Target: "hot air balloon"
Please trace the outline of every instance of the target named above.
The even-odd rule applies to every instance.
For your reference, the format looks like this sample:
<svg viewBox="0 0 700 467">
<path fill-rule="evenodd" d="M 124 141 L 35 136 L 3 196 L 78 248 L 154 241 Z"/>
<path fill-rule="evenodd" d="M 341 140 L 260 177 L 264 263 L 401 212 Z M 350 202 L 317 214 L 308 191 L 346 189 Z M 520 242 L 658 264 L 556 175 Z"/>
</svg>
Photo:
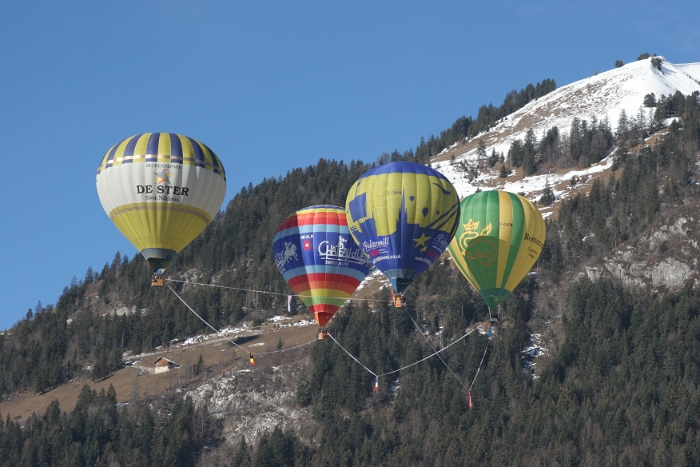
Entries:
<svg viewBox="0 0 700 467">
<path fill-rule="evenodd" d="M 219 211 L 225 194 L 226 182 L 224 167 L 215 153 L 199 141 L 182 135 L 170 133 L 145 133 L 126 138 L 113 146 L 105 155 L 97 170 L 96 182 L 98 194 L 103 208 L 117 227 L 145 257 L 153 271 L 152 286 L 163 286 L 162 272 L 174 257 L 178 253 L 201 233 Z"/>
<path fill-rule="evenodd" d="M 545 239 L 545 224 L 541 214 L 535 205 L 520 195 L 502 191 L 493 190 L 475 193 L 461 201 L 460 221 L 456 234 L 449 247 L 449 251 L 458 268 L 486 302 L 490 311 L 495 313 L 499 304 L 504 301 L 530 270 L 540 255 Z"/>
<path fill-rule="evenodd" d="M 291 215 L 280 224 L 274 236 L 273 245 L 274 256 L 278 269 L 291 288 L 314 315 L 321 329 L 320 338 L 326 333 L 322 330 L 334 314 L 354 292 L 368 273 L 371 265 L 368 257 L 354 242 L 349 233 L 344 209 L 340 207 L 323 205 L 304 208 Z"/>
<path fill-rule="evenodd" d="M 400 306 L 403 293 L 413 280 L 430 266 L 442 254 L 449 244 L 457 227 L 459 210 L 459 200 L 456 190 L 449 180 L 439 172 L 427 166 L 411 162 L 394 162 L 371 169 L 359 178 L 350 189 L 346 202 L 346 213 L 351 234 L 355 240 L 370 257 L 374 265 L 387 276 L 398 295 L 395 306 Z"/>
</svg>

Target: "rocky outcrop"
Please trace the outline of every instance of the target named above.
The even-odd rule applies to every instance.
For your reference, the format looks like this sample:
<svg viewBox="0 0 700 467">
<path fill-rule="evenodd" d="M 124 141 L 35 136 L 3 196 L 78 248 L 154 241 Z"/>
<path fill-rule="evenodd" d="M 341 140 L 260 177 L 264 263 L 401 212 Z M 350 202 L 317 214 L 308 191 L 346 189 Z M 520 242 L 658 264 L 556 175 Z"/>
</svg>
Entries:
<svg viewBox="0 0 700 467">
<path fill-rule="evenodd" d="M 310 408 L 299 407 L 295 400 L 296 385 L 297 377 L 307 370 L 308 358 L 303 360 L 278 366 L 273 366 L 259 370 L 235 368 L 218 376 L 210 378 L 185 394 L 191 397 L 197 407 L 204 405 L 210 414 L 224 420 L 224 436 L 227 442 L 237 445 L 244 436 L 248 444 L 254 444 L 267 431 L 271 431 L 278 426 L 284 430 L 291 428 L 305 441 L 310 444 L 314 442 L 315 423 L 312 419 Z"/>
<path fill-rule="evenodd" d="M 637 287 L 646 286 L 676 290 L 682 287 L 689 280 L 693 280 L 696 285 L 700 280 L 700 275 L 697 268 L 700 251 L 694 232 L 698 231 L 698 222 L 691 217 L 679 217 L 675 222 L 657 227 L 638 240 L 634 246 L 629 245 L 613 251 L 611 255 L 603 259 L 602 266 L 586 266 L 585 273 L 591 280 L 597 280 L 603 277 L 612 277 L 621 280 L 624 284 Z"/>
</svg>

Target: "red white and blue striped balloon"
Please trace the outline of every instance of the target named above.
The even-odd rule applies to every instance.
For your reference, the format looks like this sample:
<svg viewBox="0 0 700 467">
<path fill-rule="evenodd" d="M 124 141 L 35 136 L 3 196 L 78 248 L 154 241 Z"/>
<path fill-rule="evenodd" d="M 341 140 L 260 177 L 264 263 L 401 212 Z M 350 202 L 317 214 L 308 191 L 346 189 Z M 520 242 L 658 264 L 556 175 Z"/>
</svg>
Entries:
<svg viewBox="0 0 700 467">
<path fill-rule="evenodd" d="M 278 269 L 292 289 L 315 316 L 319 326 L 323 327 L 354 292 L 367 275 L 371 266 L 370 257 L 353 241 L 348 228 L 344 208 L 324 205 L 307 207 L 296 212 L 283 221 L 275 233 L 273 246 L 274 256 Z"/>
</svg>

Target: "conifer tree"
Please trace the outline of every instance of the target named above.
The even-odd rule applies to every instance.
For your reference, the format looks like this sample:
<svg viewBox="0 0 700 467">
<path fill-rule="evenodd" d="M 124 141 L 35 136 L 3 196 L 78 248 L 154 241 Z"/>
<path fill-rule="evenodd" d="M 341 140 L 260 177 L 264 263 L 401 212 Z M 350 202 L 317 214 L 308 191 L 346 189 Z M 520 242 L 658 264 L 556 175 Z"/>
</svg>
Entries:
<svg viewBox="0 0 700 467">
<path fill-rule="evenodd" d="M 539 203 L 544 206 L 549 206 L 554 203 L 555 199 L 556 199 L 554 194 L 549 184 L 549 181 L 547 180 L 542 194 L 539 200 Z"/>
<path fill-rule="evenodd" d="M 481 137 L 478 141 L 477 152 L 477 156 L 479 160 L 485 159 L 487 158 L 486 147 L 485 143 Z"/>
</svg>

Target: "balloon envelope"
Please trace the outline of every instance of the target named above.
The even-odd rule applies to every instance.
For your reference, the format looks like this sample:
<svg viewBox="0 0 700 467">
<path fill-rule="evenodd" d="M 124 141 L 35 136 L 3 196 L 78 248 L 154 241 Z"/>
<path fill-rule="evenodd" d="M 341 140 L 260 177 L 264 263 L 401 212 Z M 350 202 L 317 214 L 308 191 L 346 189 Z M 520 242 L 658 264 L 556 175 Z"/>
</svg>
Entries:
<svg viewBox="0 0 700 467">
<path fill-rule="evenodd" d="M 96 182 L 98 194 L 103 208 L 117 227 L 146 258 L 154 272 L 161 273 L 175 255 L 200 234 L 219 211 L 226 189 L 226 181 L 224 168 L 216 154 L 201 142 L 185 136 L 171 133 L 146 133 L 127 138 L 116 144 L 105 154 L 97 171 Z"/>
<path fill-rule="evenodd" d="M 459 208 L 459 200 L 455 188 L 447 178 L 439 172 L 427 166 L 411 162 L 394 162 L 371 169 L 357 180 L 351 188 L 346 201 L 346 212 L 351 235 L 371 258 L 375 266 L 388 277 L 397 293 L 401 294 L 415 278 L 429 267 L 446 249 L 457 227 Z"/>
<path fill-rule="evenodd" d="M 369 259 L 351 238 L 343 208 L 335 206 L 312 206 L 297 211 L 282 222 L 275 233 L 273 243 L 273 252 L 278 269 L 292 289 L 315 316 L 319 326 L 323 327 L 353 293 L 368 273 L 371 266 Z"/>
<path fill-rule="evenodd" d="M 476 193 L 461 201 L 460 223 L 454 238 L 449 247 L 449 251 L 456 265 L 472 285 L 484 299 L 491 310 L 495 310 L 499 303 L 505 300 L 532 267 L 540 255 L 545 238 L 545 224 L 539 211 L 534 204 L 519 195 L 502 191 L 494 190 Z"/>
</svg>

